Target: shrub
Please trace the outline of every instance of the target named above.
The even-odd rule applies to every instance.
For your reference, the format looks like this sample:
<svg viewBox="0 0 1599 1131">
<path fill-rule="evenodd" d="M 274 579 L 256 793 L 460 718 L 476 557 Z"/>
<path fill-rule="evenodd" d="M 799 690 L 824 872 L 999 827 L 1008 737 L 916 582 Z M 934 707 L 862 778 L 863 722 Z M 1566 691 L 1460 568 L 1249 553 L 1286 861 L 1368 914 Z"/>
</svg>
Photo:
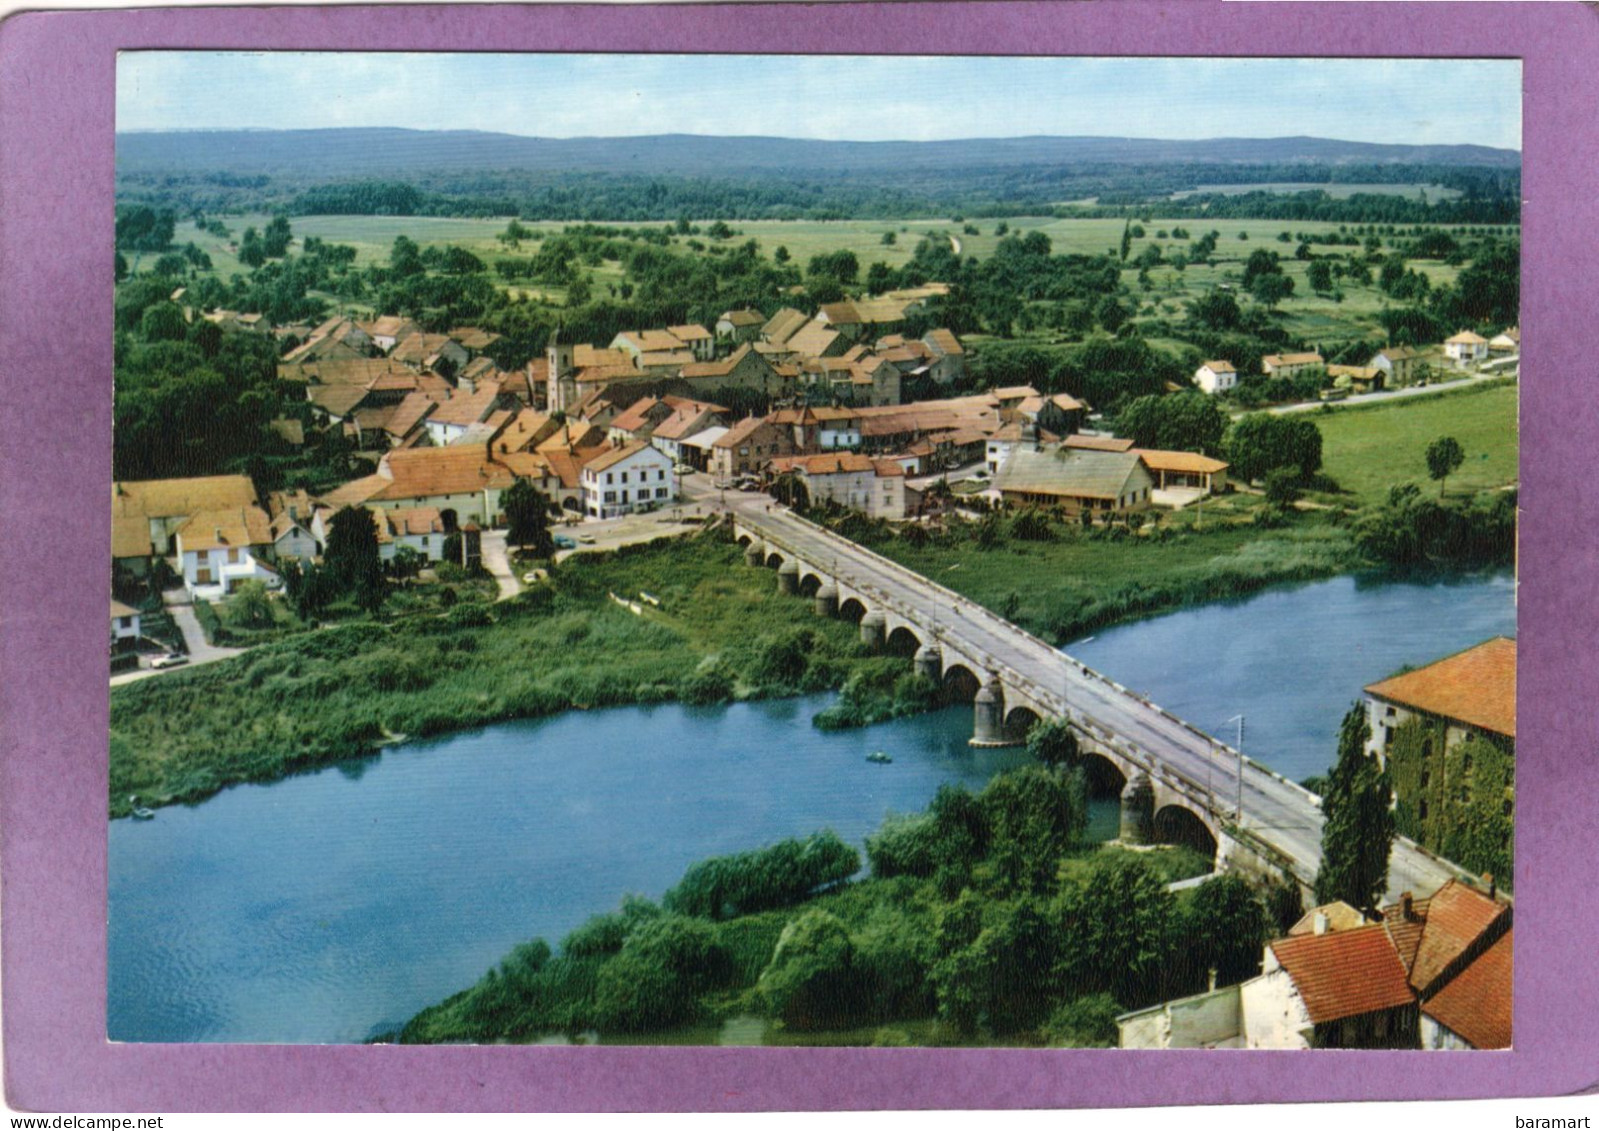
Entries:
<svg viewBox="0 0 1599 1131">
<path fill-rule="evenodd" d="M 662 902 L 668 910 L 698 917 L 716 919 L 789 905 L 805 898 L 823 886 L 841 883 L 860 869 L 860 855 L 830 830 L 802 839 L 788 839 L 763 849 L 707 859 L 690 867 L 678 885 L 667 892 Z"/>
<path fill-rule="evenodd" d="M 1078 998 L 1058 1008 L 1041 1027 L 1040 1032 L 1049 1045 L 1058 1047 L 1099 1048 L 1115 1047 L 1118 1040 L 1116 1017 L 1124 1010 L 1110 995 L 1101 993 Z"/>
<path fill-rule="evenodd" d="M 862 977 L 855 965 L 855 947 L 844 924 L 832 914 L 811 909 L 789 923 L 780 936 L 771 961 L 759 978 L 758 991 L 766 1009 L 792 1027 L 800 1030 L 842 1027 L 859 1013 Z"/>
<path fill-rule="evenodd" d="M 679 688 L 679 697 L 686 704 L 698 706 L 716 705 L 730 701 L 733 696 L 733 686 L 731 678 L 718 668 L 712 667 L 697 672 L 685 678 Z"/>
</svg>

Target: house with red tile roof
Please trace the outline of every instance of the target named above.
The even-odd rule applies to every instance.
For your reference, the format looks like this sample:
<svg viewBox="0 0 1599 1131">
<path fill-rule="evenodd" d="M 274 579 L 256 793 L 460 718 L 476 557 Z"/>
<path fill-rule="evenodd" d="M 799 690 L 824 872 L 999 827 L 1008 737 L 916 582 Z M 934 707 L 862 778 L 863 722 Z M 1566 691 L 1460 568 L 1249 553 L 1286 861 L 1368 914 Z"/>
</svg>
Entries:
<svg viewBox="0 0 1599 1131">
<path fill-rule="evenodd" d="M 582 470 L 583 512 L 591 517 L 606 518 L 652 510 L 670 503 L 678 495 L 678 479 L 672 459 L 646 440 L 636 440 L 613 447 L 586 462 Z"/>
<path fill-rule="evenodd" d="M 1490 884 L 1486 891 L 1452 880 L 1430 896 L 1417 899 L 1406 893 L 1372 920 L 1342 903 L 1314 909 L 1283 938 L 1272 940 L 1264 950 L 1261 974 L 1239 983 L 1119 1016 L 1121 1047 L 1154 1048 L 1193 1047 L 1423 1049 L 1510 1048 L 1512 907 Z"/>
<path fill-rule="evenodd" d="M 270 564 L 274 540 L 270 517 L 258 505 L 201 511 L 191 516 L 175 533 L 174 543 L 186 589 L 193 599 L 215 600 L 231 594 L 245 581 L 257 580 L 274 588 L 282 584 L 280 576 Z"/>
<path fill-rule="evenodd" d="M 717 321 L 715 329 L 717 337 L 740 342 L 753 341 L 759 337 L 761 327 L 766 321 L 765 317 L 756 310 L 746 308 L 724 312 Z"/>
<path fill-rule="evenodd" d="M 768 471 L 774 477 L 791 475 L 804 485 L 811 505 L 827 503 L 863 513 L 873 518 L 904 519 L 908 513 L 904 466 L 896 460 L 888 458 L 875 459 L 859 453 L 831 452 L 809 455 L 778 457 L 769 462 Z"/>
<path fill-rule="evenodd" d="M 1369 685 L 1363 690 L 1370 736 L 1366 751 L 1386 766 L 1395 786 L 1397 831 L 1475 871 L 1511 875 L 1514 844 L 1516 692 L 1516 642 L 1511 638 L 1497 637 L 1444 659 Z M 1471 827 L 1470 844 L 1458 844 L 1460 828 Z"/>
</svg>

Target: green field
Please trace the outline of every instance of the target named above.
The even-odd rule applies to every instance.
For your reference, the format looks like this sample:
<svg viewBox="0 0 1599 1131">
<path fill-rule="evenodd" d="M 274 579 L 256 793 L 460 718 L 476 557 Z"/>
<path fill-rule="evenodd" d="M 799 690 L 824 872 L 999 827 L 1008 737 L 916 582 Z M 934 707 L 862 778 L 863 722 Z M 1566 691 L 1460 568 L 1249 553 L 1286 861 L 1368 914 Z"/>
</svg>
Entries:
<svg viewBox="0 0 1599 1131">
<path fill-rule="evenodd" d="M 1430 491 L 1438 490 L 1426 472 L 1425 449 L 1434 439 L 1452 435 L 1464 449 L 1465 465 L 1444 484 L 1450 495 L 1504 487 L 1518 482 L 1518 388 L 1513 384 L 1495 384 L 1380 406 L 1340 408 L 1313 416 L 1323 435 L 1323 471 L 1364 503 L 1380 502 L 1391 485 L 1414 483 Z"/>
<path fill-rule="evenodd" d="M 1344 183 L 1271 182 L 1239 184 L 1202 184 L 1193 189 L 1173 193 L 1171 199 L 1178 200 L 1202 194 L 1240 195 L 1253 192 L 1294 193 L 1314 191 L 1324 192 L 1331 199 L 1346 199 L 1357 194 L 1366 195 L 1401 196 L 1412 199 L 1420 199 L 1424 194 L 1427 200 L 1435 202 L 1457 199 L 1463 194 L 1458 190 L 1435 184 L 1409 183 Z"/>
</svg>

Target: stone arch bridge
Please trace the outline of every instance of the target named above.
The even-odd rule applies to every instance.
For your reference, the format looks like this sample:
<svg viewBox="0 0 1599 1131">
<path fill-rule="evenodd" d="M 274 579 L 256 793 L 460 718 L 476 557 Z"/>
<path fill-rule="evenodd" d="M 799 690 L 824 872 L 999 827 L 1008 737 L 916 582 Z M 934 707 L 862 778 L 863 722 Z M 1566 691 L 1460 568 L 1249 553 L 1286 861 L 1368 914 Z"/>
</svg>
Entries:
<svg viewBox="0 0 1599 1131">
<path fill-rule="evenodd" d="M 749 565 L 774 568 L 778 592 L 811 602 L 817 614 L 855 621 L 865 646 L 905 655 L 919 673 L 941 684 L 950 700 L 972 701 L 974 747 L 1019 745 L 1035 721 L 1065 717 L 1073 726 L 1095 785 L 1122 793 L 1122 835 L 1129 840 L 1186 843 L 1212 854 L 1217 864 L 1275 877 L 1285 870 L 1307 886 L 1313 881 L 1320 856 L 1321 814 L 1316 796 L 986 609 L 920 575 L 786 511 L 733 515 L 733 530 Z M 1390 870 L 1391 891 L 1431 891 L 1464 871 L 1401 838 L 1396 840 Z"/>
</svg>

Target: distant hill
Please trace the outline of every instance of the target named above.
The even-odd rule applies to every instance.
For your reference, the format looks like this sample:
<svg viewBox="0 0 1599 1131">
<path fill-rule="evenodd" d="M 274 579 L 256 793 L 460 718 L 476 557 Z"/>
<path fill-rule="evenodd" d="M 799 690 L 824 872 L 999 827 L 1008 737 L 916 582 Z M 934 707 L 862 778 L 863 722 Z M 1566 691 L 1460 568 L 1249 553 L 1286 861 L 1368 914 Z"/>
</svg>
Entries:
<svg viewBox="0 0 1599 1131">
<path fill-rule="evenodd" d="M 787 170 L 827 176 L 914 171 L 950 173 L 1034 166 L 1211 164 L 1218 165 L 1396 165 L 1518 169 L 1518 151 L 1470 145 L 1388 145 L 1306 137 L 1260 139 L 1226 138 L 1193 141 L 1090 137 L 1033 137 L 915 142 L 821 141 L 765 137 L 649 136 L 639 137 L 551 139 L 473 131 L 426 131 L 388 128 L 345 128 L 316 130 L 135 132 L 117 134 L 117 172 L 191 174 L 225 172 L 295 178 L 349 177 L 471 169 L 566 174 L 592 172 L 710 177 L 762 176 Z"/>
</svg>

